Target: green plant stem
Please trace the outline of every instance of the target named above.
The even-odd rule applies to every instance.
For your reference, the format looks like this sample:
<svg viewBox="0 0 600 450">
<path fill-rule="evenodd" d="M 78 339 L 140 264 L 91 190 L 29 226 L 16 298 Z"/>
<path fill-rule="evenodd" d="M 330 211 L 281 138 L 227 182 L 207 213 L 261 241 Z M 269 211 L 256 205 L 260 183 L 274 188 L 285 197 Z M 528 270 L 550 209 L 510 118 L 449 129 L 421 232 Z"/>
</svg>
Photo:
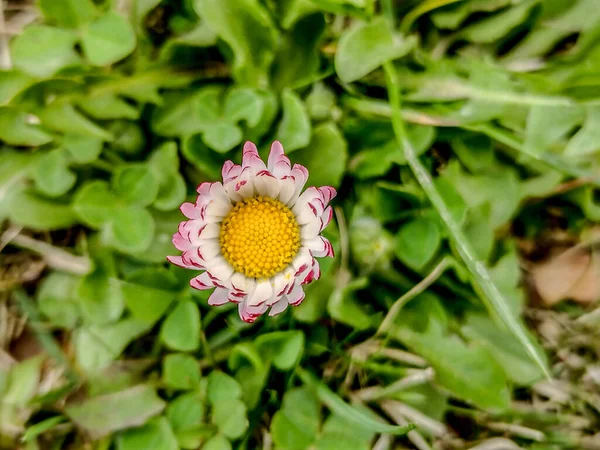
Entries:
<svg viewBox="0 0 600 450">
<path fill-rule="evenodd" d="M 405 156 L 410 167 L 422 188 L 444 223 L 449 233 L 451 240 L 472 276 L 476 286 L 482 291 L 481 297 L 486 307 L 494 318 L 500 319 L 525 348 L 532 359 L 541 369 L 547 377 L 551 378 L 543 359 L 531 342 L 525 331 L 523 326 L 513 314 L 509 307 L 507 302 L 492 279 L 488 270 L 484 263 L 478 259 L 471 245 L 459 224 L 454 219 L 450 210 L 434 184 L 431 176 L 418 158 L 407 136 L 401 114 L 400 90 L 395 69 L 391 62 L 385 62 L 384 67 L 389 97 L 392 109 L 392 124 L 398 145 L 403 148 Z"/>
</svg>

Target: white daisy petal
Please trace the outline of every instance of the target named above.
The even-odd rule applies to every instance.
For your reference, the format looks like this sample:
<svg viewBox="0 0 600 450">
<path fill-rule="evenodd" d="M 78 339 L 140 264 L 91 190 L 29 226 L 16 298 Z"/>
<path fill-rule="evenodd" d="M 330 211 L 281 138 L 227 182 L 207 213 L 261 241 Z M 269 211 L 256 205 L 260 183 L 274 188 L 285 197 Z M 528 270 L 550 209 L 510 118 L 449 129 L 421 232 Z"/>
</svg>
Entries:
<svg viewBox="0 0 600 450">
<path fill-rule="evenodd" d="M 280 188 L 280 181 L 268 172 L 262 172 L 255 178 L 255 187 L 258 194 L 271 198 L 277 198 Z"/>
<path fill-rule="evenodd" d="M 296 284 L 293 288 L 290 293 L 286 295 L 288 303 L 293 306 L 297 306 L 304 300 L 305 296 L 304 292 L 301 286 L 302 285 Z"/>
<path fill-rule="evenodd" d="M 248 299 L 248 306 L 257 306 L 262 304 L 272 296 L 273 292 L 273 288 L 271 284 L 270 280 L 262 280 L 257 282 L 255 287 L 253 291 L 249 294 Z"/>
<path fill-rule="evenodd" d="M 277 315 L 281 313 L 286 310 L 289 304 L 287 300 L 288 299 L 282 298 L 272 306 L 270 311 L 269 312 L 269 316 L 272 316 Z"/>
<path fill-rule="evenodd" d="M 222 305 L 228 302 L 228 296 L 229 290 L 224 288 L 217 287 L 210 296 L 208 300 L 208 304 L 212 306 L 217 306 Z"/>
</svg>

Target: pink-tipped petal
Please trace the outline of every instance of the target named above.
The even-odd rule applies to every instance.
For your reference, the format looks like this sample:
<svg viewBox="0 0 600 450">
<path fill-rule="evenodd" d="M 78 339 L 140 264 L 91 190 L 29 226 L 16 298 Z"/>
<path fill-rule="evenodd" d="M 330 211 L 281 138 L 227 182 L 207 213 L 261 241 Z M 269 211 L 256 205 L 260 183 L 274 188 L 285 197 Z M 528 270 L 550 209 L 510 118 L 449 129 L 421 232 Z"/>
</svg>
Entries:
<svg viewBox="0 0 600 450">
<path fill-rule="evenodd" d="M 273 304 L 270 311 L 269 312 L 269 316 L 274 316 L 279 314 L 285 311 L 287 308 L 289 304 L 287 300 L 288 299 L 282 298 Z"/>
<path fill-rule="evenodd" d="M 224 288 L 216 288 L 210 296 L 208 300 L 208 304 L 212 306 L 217 306 L 222 305 L 228 302 L 228 290 Z"/>
<path fill-rule="evenodd" d="M 297 306 L 304 300 L 305 296 L 304 292 L 301 286 L 302 285 L 296 284 L 288 295 L 287 294 L 288 303 L 293 306 Z"/>
<path fill-rule="evenodd" d="M 191 279 L 190 282 L 191 287 L 198 290 L 204 290 L 211 289 L 215 286 L 213 282 L 209 276 L 207 272 L 205 272 Z"/>
</svg>

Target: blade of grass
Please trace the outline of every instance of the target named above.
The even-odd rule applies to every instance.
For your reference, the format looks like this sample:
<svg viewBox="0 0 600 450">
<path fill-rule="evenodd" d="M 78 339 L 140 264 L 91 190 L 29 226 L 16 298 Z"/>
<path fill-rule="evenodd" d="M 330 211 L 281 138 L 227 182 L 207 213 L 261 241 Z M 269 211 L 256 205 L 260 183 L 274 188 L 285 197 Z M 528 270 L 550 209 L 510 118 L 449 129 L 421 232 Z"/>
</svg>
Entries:
<svg viewBox="0 0 600 450">
<path fill-rule="evenodd" d="M 415 428 L 414 424 L 410 424 L 403 426 L 396 426 L 383 423 L 378 421 L 356 408 L 348 404 L 312 374 L 301 367 L 296 367 L 296 373 L 305 384 L 314 389 L 318 398 L 333 412 L 343 418 L 361 427 L 366 428 L 375 432 L 401 436 L 406 434 L 410 431 Z"/>
<path fill-rule="evenodd" d="M 523 326 L 510 310 L 507 302 L 492 279 L 488 270 L 484 263 L 477 259 L 476 255 L 462 228 L 454 219 L 442 196 L 435 186 L 430 174 L 418 158 L 407 136 L 401 114 L 400 103 L 401 105 L 400 90 L 395 69 L 391 62 L 386 62 L 384 66 L 389 99 L 392 107 L 392 124 L 398 145 L 403 148 L 405 156 L 413 173 L 447 228 L 451 239 L 469 271 L 477 287 L 482 291 L 481 297 L 486 307 L 494 318 L 500 319 L 524 347 L 532 359 L 541 369 L 547 377 L 551 378 L 544 360 L 530 340 Z"/>
</svg>

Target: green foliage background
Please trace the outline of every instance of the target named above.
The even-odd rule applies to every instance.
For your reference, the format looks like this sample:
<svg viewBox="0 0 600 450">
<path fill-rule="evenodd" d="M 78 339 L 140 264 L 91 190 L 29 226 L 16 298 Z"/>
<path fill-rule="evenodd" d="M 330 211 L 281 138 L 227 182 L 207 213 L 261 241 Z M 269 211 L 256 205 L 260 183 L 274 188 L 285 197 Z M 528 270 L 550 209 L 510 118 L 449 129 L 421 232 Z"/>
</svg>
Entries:
<svg viewBox="0 0 600 450">
<path fill-rule="evenodd" d="M 523 449 L 581 449 L 598 428 L 598 404 L 582 398 L 565 415 L 585 417 L 587 425 L 574 429 L 568 420 L 528 405 L 545 376 L 562 375 L 532 327 L 521 318 L 529 302 L 523 285 L 518 240 L 537 241 L 554 230 L 583 237 L 600 218 L 597 190 L 600 180 L 600 9 L 594 0 L 434 0 L 397 2 L 386 0 L 38 0 L 39 18 L 10 40 L 11 69 L 0 73 L 0 218 L 4 223 L 2 264 L 6 268 L 0 301 L 25 317 L 40 349 L 31 357 L 12 357 L 7 346 L 0 367 L 0 447 L 35 449 L 274 449 L 468 448 L 488 438 L 510 434 Z M 182 217 L 178 209 L 202 181 L 218 179 L 225 159 L 240 160 L 242 141 L 253 140 L 264 155 L 273 139 L 280 139 L 291 159 L 310 169 L 309 184 L 337 187 L 336 222 L 326 232 L 339 256 L 322 262 L 323 279 L 308 287 L 305 303 L 278 316 L 243 325 L 232 307 L 208 308 L 207 293 L 189 288 L 191 273 L 166 264 L 165 256 L 176 253 L 170 239 Z M 8 270 L 18 255 L 45 263 L 31 279 Z M 496 424 L 521 425 L 535 434 L 509 432 Z M 417 430 L 406 438 L 406 422 L 416 422 Z M 568 313 L 577 318 L 584 310 L 571 304 Z"/>
</svg>

